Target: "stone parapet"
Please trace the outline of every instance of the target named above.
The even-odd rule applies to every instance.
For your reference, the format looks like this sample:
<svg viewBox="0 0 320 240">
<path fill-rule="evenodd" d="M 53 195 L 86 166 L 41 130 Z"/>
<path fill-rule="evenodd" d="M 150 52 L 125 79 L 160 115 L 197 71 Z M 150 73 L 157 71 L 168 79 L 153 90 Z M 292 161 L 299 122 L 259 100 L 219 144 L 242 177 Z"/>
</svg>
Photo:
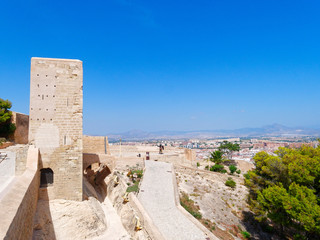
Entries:
<svg viewBox="0 0 320 240">
<path fill-rule="evenodd" d="M 25 172 L 21 176 L 17 176 L 9 186 L 0 193 L 0 209 L 3 210 L 0 220 L 0 239 L 29 239 L 32 237 L 33 227 L 33 218 L 36 211 L 38 196 L 39 182 L 40 178 L 38 169 L 39 155 L 38 149 L 33 146 L 30 146 L 28 152 L 27 163 Z"/>
</svg>

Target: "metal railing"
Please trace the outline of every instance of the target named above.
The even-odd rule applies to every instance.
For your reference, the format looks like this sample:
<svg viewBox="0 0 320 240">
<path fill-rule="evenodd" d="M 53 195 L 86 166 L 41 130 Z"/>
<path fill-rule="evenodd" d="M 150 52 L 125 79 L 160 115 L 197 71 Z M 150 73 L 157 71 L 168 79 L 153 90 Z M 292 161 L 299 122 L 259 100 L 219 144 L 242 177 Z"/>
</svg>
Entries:
<svg viewBox="0 0 320 240">
<path fill-rule="evenodd" d="M 0 152 L 0 163 L 7 158 L 7 153 L 3 152 Z"/>
</svg>

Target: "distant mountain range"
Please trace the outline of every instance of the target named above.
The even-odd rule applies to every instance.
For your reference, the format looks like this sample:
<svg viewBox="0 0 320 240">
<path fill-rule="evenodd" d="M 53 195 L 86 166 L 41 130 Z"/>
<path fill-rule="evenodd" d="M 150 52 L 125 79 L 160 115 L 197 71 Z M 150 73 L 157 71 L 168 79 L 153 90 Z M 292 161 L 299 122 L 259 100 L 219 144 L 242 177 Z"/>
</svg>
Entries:
<svg viewBox="0 0 320 240">
<path fill-rule="evenodd" d="M 210 130 L 188 131 L 165 131 L 147 132 L 139 130 L 134 130 L 122 133 L 116 134 L 109 134 L 108 137 L 111 140 L 118 140 L 121 138 L 124 140 L 141 140 L 164 139 L 188 139 L 192 138 L 203 139 L 215 138 L 238 137 L 295 137 L 312 136 L 316 137 L 320 136 L 320 129 L 304 128 L 300 128 L 288 127 L 278 124 L 273 124 L 257 128 L 243 128 L 231 130 Z"/>
</svg>

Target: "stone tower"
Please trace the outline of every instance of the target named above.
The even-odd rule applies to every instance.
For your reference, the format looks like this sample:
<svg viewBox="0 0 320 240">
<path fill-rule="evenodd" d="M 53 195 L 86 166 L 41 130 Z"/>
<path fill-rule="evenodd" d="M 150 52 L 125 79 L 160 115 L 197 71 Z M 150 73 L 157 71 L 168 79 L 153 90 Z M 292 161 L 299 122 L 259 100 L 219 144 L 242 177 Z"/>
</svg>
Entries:
<svg viewBox="0 0 320 240">
<path fill-rule="evenodd" d="M 83 80 L 82 61 L 78 60 L 39 58 L 31 58 L 31 65 L 30 102 L 30 113 L 29 142 L 39 148 L 42 162 L 41 170 L 41 184 L 40 188 L 45 188 L 48 193 L 49 199 L 55 199 L 82 200 L 82 127 L 83 105 Z"/>
</svg>

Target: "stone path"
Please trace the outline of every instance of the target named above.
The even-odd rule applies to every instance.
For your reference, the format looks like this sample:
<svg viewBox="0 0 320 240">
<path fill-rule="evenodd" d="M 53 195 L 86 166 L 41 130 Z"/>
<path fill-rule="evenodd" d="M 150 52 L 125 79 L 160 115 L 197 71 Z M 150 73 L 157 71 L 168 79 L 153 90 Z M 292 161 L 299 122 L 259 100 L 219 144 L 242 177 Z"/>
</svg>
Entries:
<svg viewBox="0 0 320 240">
<path fill-rule="evenodd" d="M 0 151 L 0 193 L 9 185 L 14 178 L 15 174 L 15 155 L 17 155 L 13 152 Z"/>
<path fill-rule="evenodd" d="M 127 231 L 125 230 L 123 226 L 120 218 L 116 212 L 115 208 L 113 208 L 112 204 L 108 198 L 106 197 L 104 201 L 101 206 L 105 214 L 107 223 L 107 228 L 106 232 L 102 235 L 96 238 L 93 239 L 98 240 L 107 240 L 105 239 L 112 240 L 130 240 L 131 238 Z"/>
<path fill-rule="evenodd" d="M 175 205 L 172 169 L 170 163 L 160 162 L 150 161 L 145 161 L 145 165 L 146 169 L 143 178 L 138 198 L 161 233 L 168 240 L 206 240 L 206 235 L 201 230 L 184 215 L 180 211 Z"/>
</svg>

